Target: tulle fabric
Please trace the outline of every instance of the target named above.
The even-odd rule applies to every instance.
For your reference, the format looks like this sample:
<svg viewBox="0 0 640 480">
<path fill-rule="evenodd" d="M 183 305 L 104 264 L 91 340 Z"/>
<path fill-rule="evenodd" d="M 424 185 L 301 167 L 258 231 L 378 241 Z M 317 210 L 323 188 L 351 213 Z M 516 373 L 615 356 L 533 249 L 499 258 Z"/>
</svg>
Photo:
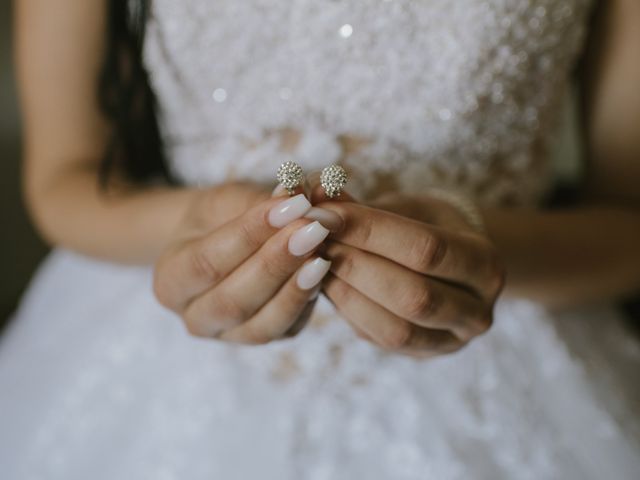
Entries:
<svg viewBox="0 0 640 480">
<path fill-rule="evenodd" d="M 179 319 L 158 306 L 149 287 L 150 269 L 116 266 L 57 249 L 46 260 L 0 346 L 0 457 L 5 479 L 99 479 L 195 479 L 349 479 L 366 477 L 376 479 L 569 479 L 636 478 L 640 467 L 637 445 L 637 388 L 633 380 L 640 365 L 638 343 L 629 336 L 617 310 L 605 305 L 553 314 L 531 302 L 505 299 L 498 304 L 494 329 L 457 354 L 425 362 L 387 354 L 356 337 L 323 300 L 309 326 L 297 337 L 258 347 L 236 346 L 189 337 Z M 559 333 L 558 326 L 580 332 L 568 346 Z"/>
</svg>

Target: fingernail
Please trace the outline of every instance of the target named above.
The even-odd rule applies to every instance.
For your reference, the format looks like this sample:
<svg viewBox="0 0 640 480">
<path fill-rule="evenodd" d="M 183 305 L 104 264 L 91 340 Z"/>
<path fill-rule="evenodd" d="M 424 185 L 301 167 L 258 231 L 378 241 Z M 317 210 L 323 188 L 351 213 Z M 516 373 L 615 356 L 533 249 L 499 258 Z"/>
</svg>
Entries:
<svg viewBox="0 0 640 480">
<path fill-rule="evenodd" d="M 287 191 L 285 187 L 280 184 L 278 184 L 274 189 L 272 192 L 271 196 L 274 197 L 284 195 Z"/>
<path fill-rule="evenodd" d="M 303 290 L 307 290 L 311 289 L 319 284 L 329 270 L 331 262 L 320 257 L 306 263 L 300 270 L 296 279 L 298 287 Z"/>
<path fill-rule="evenodd" d="M 313 220 L 318 221 L 324 226 L 333 232 L 337 232 L 341 230 L 344 223 L 342 217 L 336 213 L 330 210 L 325 209 L 316 207 L 312 207 L 303 217 Z"/>
<path fill-rule="evenodd" d="M 311 204 L 303 194 L 299 194 L 276 205 L 269 211 L 268 220 L 272 226 L 280 228 L 301 217 L 311 208 Z"/>
<path fill-rule="evenodd" d="M 317 221 L 314 222 L 299 229 L 293 233 L 289 239 L 288 248 L 291 254 L 298 256 L 305 255 L 314 249 L 326 238 L 330 231 L 324 227 Z"/>
</svg>

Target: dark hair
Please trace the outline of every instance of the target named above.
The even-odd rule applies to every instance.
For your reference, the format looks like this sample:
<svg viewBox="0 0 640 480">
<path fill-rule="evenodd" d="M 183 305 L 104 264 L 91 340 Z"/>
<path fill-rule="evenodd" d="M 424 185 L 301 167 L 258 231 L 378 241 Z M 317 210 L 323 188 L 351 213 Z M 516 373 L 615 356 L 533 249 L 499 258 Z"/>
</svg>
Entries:
<svg viewBox="0 0 640 480">
<path fill-rule="evenodd" d="M 108 145 L 100 165 L 99 177 L 101 185 L 105 187 L 111 174 L 117 169 L 134 182 L 144 182 L 149 180 L 160 179 L 173 183 L 168 167 L 158 122 L 156 97 L 150 85 L 148 73 L 143 63 L 142 52 L 146 26 L 149 16 L 150 0 L 109 0 L 108 4 L 107 23 L 107 45 L 98 87 L 99 104 L 103 113 L 110 122 L 112 130 Z"/>
</svg>

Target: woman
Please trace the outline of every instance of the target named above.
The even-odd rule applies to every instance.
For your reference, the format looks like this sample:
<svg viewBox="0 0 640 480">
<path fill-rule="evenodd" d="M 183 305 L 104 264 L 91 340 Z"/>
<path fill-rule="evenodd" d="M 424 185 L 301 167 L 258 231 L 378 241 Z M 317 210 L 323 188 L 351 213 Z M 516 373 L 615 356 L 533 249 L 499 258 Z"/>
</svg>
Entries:
<svg viewBox="0 0 640 480">
<path fill-rule="evenodd" d="M 18 61 L 26 135 L 25 188 L 35 223 L 56 248 L 37 274 L 0 347 L 1 462 L 7 478 L 271 478 L 275 479 L 408 478 L 635 478 L 639 469 L 636 416 L 623 385 L 631 385 L 638 358 L 637 344 L 627 335 L 614 301 L 640 288 L 639 116 L 639 3 L 629 0 L 603 2 L 596 14 L 588 0 L 551 1 L 501 0 L 339 2 L 246 0 L 133 2 L 128 14 L 118 2 L 19 2 L 17 6 Z M 589 166 L 577 204 L 562 210 L 545 208 L 554 177 L 548 148 L 573 68 L 581 58 Z M 337 162 L 350 173 L 344 195 L 328 199 L 313 172 Z M 273 181 L 278 166 L 288 160 L 303 166 L 309 182 L 290 197 Z"/>
</svg>

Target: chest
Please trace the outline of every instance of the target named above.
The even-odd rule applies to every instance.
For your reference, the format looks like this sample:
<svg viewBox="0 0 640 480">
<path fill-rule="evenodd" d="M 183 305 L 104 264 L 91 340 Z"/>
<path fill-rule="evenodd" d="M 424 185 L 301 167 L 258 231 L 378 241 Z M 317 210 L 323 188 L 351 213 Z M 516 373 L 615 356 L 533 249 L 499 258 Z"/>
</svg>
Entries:
<svg viewBox="0 0 640 480">
<path fill-rule="evenodd" d="M 175 152 L 178 171 L 189 163 L 189 180 L 209 175 L 219 181 L 223 169 L 206 166 L 206 155 L 247 175 L 271 177 L 278 148 L 297 150 L 295 159 L 311 170 L 337 159 L 354 170 L 392 172 L 394 184 L 418 190 L 438 171 L 437 183 L 475 184 L 470 194 L 484 195 L 489 181 L 494 185 L 498 170 L 517 193 L 526 178 L 546 176 L 540 146 L 550 131 L 558 100 L 583 41 L 590 0 L 290 0 L 155 0 L 145 48 L 146 58 L 161 105 L 167 137 Z M 192 145 L 209 142 L 195 153 Z"/>
</svg>

